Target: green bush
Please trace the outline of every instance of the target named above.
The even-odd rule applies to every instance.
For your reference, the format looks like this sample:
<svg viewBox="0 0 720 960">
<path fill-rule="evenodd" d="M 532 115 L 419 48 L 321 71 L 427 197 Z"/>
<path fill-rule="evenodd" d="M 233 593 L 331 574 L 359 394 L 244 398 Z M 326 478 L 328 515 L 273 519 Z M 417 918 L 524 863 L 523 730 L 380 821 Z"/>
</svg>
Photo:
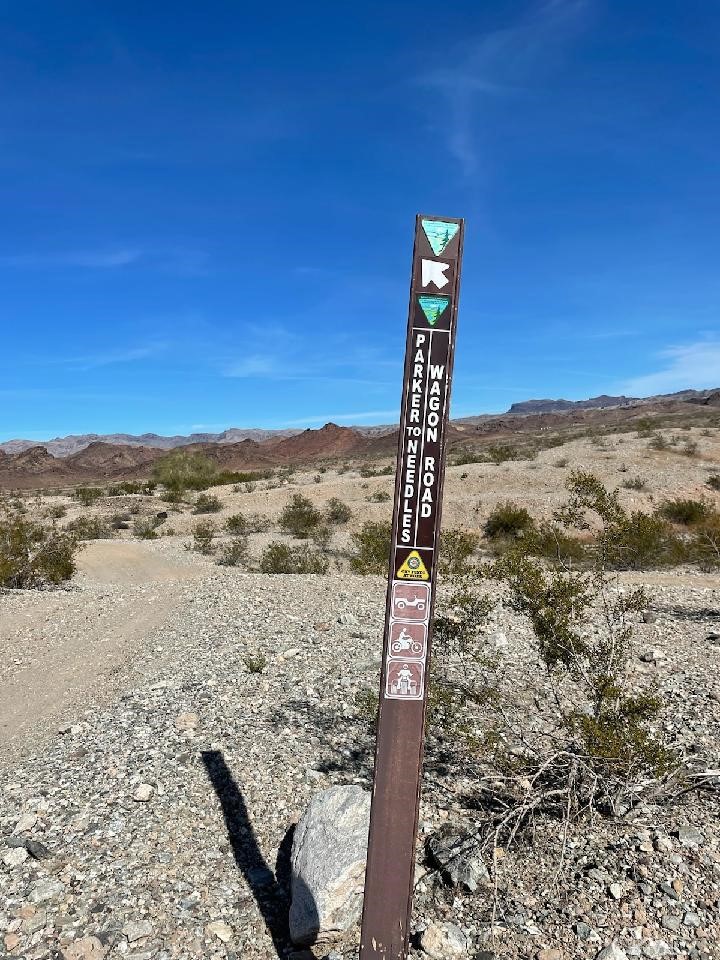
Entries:
<svg viewBox="0 0 720 960">
<path fill-rule="evenodd" d="M 248 548 L 247 539 L 243 536 L 234 536 L 230 540 L 223 543 L 216 562 L 220 565 L 231 566 L 246 565 L 248 561 Z"/>
<path fill-rule="evenodd" d="M 65 529 L 72 534 L 79 540 L 85 540 L 108 539 L 112 538 L 114 534 L 114 530 L 112 526 L 105 518 L 99 517 L 87 517 L 81 516 L 70 522 L 66 525 Z"/>
<path fill-rule="evenodd" d="M 243 535 L 247 534 L 247 518 L 241 513 L 236 513 L 227 518 L 225 522 L 225 528 L 229 533 L 237 535 Z"/>
<path fill-rule="evenodd" d="M 646 490 L 648 485 L 646 481 L 640 477 L 634 477 L 623 481 L 621 485 L 623 489 L 628 489 L 638 491 Z"/>
<path fill-rule="evenodd" d="M 243 656 L 243 663 L 250 674 L 261 674 L 267 667 L 267 657 L 262 653 L 255 654 L 250 653 Z"/>
<path fill-rule="evenodd" d="M 222 511 L 222 504 L 217 496 L 201 493 L 196 498 L 193 511 L 196 514 L 203 514 L 216 513 Z"/>
<path fill-rule="evenodd" d="M 526 537 L 517 542 L 520 550 L 533 556 L 542 557 L 548 561 L 563 565 L 567 565 L 584 561 L 587 556 L 587 547 L 579 538 L 569 535 L 559 524 L 546 521 L 542 521 L 530 529 Z"/>
<path fill-rule="evenodd" d="M 244 535 L 263 532 L 269 529 L 272 525 L 269 518 L 260 514 L 247 514 L 237 513 L 229 517 L 225 523 L 225 527 L 228 532 L 233 534 Z"/>
<path fill-rule="evenodd" d="M 30 521 L 13 511 L 0 516 L 0 586 L 6 588 L 24 589 L 55 585 L 70 579 L 75 571 L 75 554 L 79 547 L 77 538 L 72 534 L 54 527 L 45 527 L 38 523 Z"/>
<path fill-rule="evenodd" d="M 713 474 L 708 477 L 706 483 L 711 489 L 715 491 L 720 491 L 720 474 Z"/>
<path fill-rule="evenodd" d="M 113 484 L 107 489 L 107 497 L 116 497 L 124 495 L 142 494 L 147 495 L 152 495 L 156 487 L 156 483 L 152 481 L 124 481 L 124 482 Z"/>
<path fill-rule="evenodd" d="M 218 469 L 216 464 L 203 454 L 177 449 L 157 460 L 153 468 L 153 479 L 164 486 L 167 492 L 176 498 L 180 498 L 188 490 L 203 490 L 215 483 L 218 476 Z"/>
<path fill-rule="evenodd" d="M 659 433 L 655 433 L 650 438 L 648 446 L 652 449 L 660 451 L 667 450 L 669 443 L 665 436 Z"/>
<path fill-rule="evenodd" d="M 375 491 L 366 498 L 367 502 L 371 502 L 384 503 L 390 501 L 392 497 L 390 492 L 383 490 Z"/>
<path fill-rule="evenodd" d="M 311 533 L 320 523 L 322 519 L 322 515 L 309 499 L 301 494 L 295 493 L 280 515 L 280 525 L 282 529 L 298 538 L 307 539 Z"/>
<path fill-rule="evenodd" d="M 215 545 L 214 541 L 216 530 L 212 521 L 201 521 L 196 523 L 193 529 L 193 542 L 192 549 L 204 555 L 209 555 L 213 553 L 215 549 Z"/>
<path fill-rule="evenodd" d="M 85 506 L 92 506 L 103 494 L 102 489 L 95 487 L 79 487 L 74 490 L 73 498 Z"/>
<path fill-rule="evenodd" d="M 348 522 L 352 517 L 352 512 L 349 506 L 337 497 L 333 497 L 327 501 L 323 514 L 326 522 L 333 525 L 342 525 Z"/>
<path fill-rule="evenodd" d="M 705 501 L 677 498 L 672 500 L 665 501 L 658 509 L 658 514 L 674 523 L 686 526 L 690 526 L 707 518 L 712 511 L 710 505 Z"/>
<path fill-rule="evenodd" d="M 487 456 L 489 461 L 498 465 L 508 461 L 522 459 L 516 447 L 506 444 L 498 444 L 492 445 L 487 449 Z"/>
<path fill-rule="evenodd" d="M 457 529 L 450 529 L 441 531 L 438 569 L 439 573 L 445 576 L 449 576 L 462 573 L 477 547 L 479 540 L 478 534 Z"/>
<path fill-rule="evenodd" d="M 157 528 L 160 524 L 156 517 L 138 517 L 133 524 L 133 533 L 137 538 L 145 540 L 155 539 L 158 537 Z"/>
<path fill-rule="evenodd" d="M 307 544 L 295 547 L 290 546 L 282 542 L 274 541 L 267 546 L 261 556 L 259 566 L 260 572 L 267 574 L 325 574 L 329 567 L 329 560 L 320 553 L 311 549 Z"/>
<path fill-rule="evenodd" d="M 713 512 L 693 526 L 691 539 L 688 545 L 689 561 L 696 563 L 706 570 L 712 570 L 720 565 L 720 514 Z"/>
<path fill-rule="evenodd" d="M 556 518 L 565 525 L 587 530 L 591 528 L 586 518 L 586 512 L 595 513 L 602 523 L 602 528 L 595 540 L 593 550 L 601 566 L 616 569 L 639 569 L 682 562 L 685 558 L 683 544 L 664 518 L 639 511 L 628 512 L 620 504 L 617 490 L 609 492 L 597 477 L 590 473 L 575 470 L 566 483 L 571 495 L 563 510 L 556 512 Z"/>
<path fill-rule="evenodd" d="M 65 517 L 67 512 L 67 507 L 63 504 L 58 504 L 50 507 L 47 512 L 47 516 L 51 519 L 61 519 Z"/>
<path fill-rule="evenodd" d="M 516 537 L 530 531 L 534 525 L 533 519 L 526 508 L 520 506 L 510 501 L 496 505 L 486 521 L 484 528 L 485 535 L 488 539 L 493 540 L 504 538 Z"/>
<path fill-rule="evenodd" d="M 350 557 L 350 566 L 353 571 L 360 574 L 382 574 L 387 572 L 390 555 L 392 524 L 388 521 L 366 521 L 360 530 L 352 533 L 351 537 L 355 551 Z"/>
</svg>

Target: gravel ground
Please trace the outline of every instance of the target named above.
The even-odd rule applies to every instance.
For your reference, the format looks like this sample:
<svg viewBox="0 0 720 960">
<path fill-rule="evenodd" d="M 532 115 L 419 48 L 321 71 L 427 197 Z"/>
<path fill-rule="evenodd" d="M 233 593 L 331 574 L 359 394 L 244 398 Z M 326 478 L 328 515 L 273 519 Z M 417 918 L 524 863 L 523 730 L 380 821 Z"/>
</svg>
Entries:
<svg viewBox="0 0 720 960">
<path fill-rule="evenodd" d="M 313 792 L 335 783 L 370 785 L 373 733 L 361 695 L 378 687 L 384 579 L 347 575 L 269 577 L 218 566 L 184 550 L 181 537 L 135 543 L 135 560 L 113 565 L 100 550 L 67 591 L 0 595 L 0 636 L 8 665 L 3 691 L 27 682 L 26 700 L 37 698 L 37 727 L 25 725 L 0 747 L 0 951 L 29 960 L 121 956 L 134 960 L 213 957 L 271 958 L 292 953 L 286 937 L 287 865 L 292 828 Z M 718 793 L 692 792 L 673 805 L 642 806 L 621 819 L 596 819 L 573 827 L 567 838 L 563 871 L 557 874 L 563 842 L 560 823 L 539 817 L 534 835 L 497 852 L 497 888 L 483 887 L 473 894 L 447 888 L 426 862 L 425 843 L 439 828 L 481 829 L 483 820 L 467 775 L 446 765 L 447 743 L 430 731 L 421 813 L 414 935 L 437 920 L 452 920 L 469 936 L 471 956 L 555 960 L 592 957 L 614 942 L 630 957 L 720 958 L 720 850 Z M 668 704 L 662 722 L 669 738 L 696 770 L 720 767 L 720 590 L 717 577 L 682 570 L 623 578 L 649 584 L 657 620 L 638 625 L 634 672 L 657 685 Z M 560 455 L 594 468 L 606 454 L 585 443 L 579 451 L 548 451 L 529 475 L 528 464 L 452 468 L 449 522 L 468 524 L 481 488 L 483 505 L 504 498 L 555 504 L 566 469 L 552 466 Z M 499 606 L 486 625 L 486 640 L 504 696 L 529 704 L 541 681 L 527 626 Z M 715 452 L 698 461 L 673 454 L 664 474 L 652 479 L 653 493 L 698 494 Z M 358 505 L 385 477 L 366 481 L 334 475 L 318 485 L 301 474 L 297 484 L 320 501 L 336 494 Z M 70 655 L 85 665 L 85 682 L 70 686 L 51 656 L 69 638 L 95 637 L 89 648 L 79 644 Z M 291 489 L 228 496 L 226 513 L 239 509 L 276 513 Z M 627 440 L 621 453 L 634 472 L 647 451 L 643 442 Z M 45 709 L 39 678 L 63 694 Z M 332 948 L 334 958 L 356 956 L 352 942 Z M 482 481 L 492 468 L 503 480 L 488 492 Z M 471 666 L 460 659 L 447 667 L 459 676 Z M 462 497 L 462 471 L 474 478 Z M 144 629 L 122 631 L 140 617 Z M 367 503 L 368 514 L 388 507 Z"/>
</svg>

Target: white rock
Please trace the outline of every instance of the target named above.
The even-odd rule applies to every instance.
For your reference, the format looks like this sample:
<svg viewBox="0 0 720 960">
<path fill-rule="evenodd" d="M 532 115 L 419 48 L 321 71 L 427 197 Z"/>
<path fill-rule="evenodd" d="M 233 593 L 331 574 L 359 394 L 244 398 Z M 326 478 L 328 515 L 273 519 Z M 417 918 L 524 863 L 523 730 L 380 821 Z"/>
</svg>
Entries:
<svg viewBox="0 0 720 960">
<path fill-rule="evenodd" d="M 153 932 L 152 924 L 147 920 L 131 921 L 125 923 L 122 930 L 127 939 L 131 943 L 140 939 L 151 936 Z"/>
<path fill-rule="evenodd" d="M 16 834 L 27 832 L 33 829 L 37 822 L 37 816 L 34 814 L 24 814 L 18 821 L 13 832 Z"/>
<path fill-rule="evenodd" d="M 426 928 L 421 937 L 421 946 L 423 951 L 434 960 L 447 960 L 465 955 L 467 951 L 467 940 L 465 934 L 457 925 L 447 922 L 442 923 L 433 923 Z"/>
<path fill-rule="evenodd" d="M 627 953 L 617 945 L 613 943 L 601 950 L 597 955 L 596 960 L 628 960 Z"/>
<path fill-rule="evenodd" d="M 175 719 L 175 728 L 182 731 L 193 730 L 199 725 L 199 718 L 197 714 L 188 712 L 184 712 L 177 715 Z"/>
<path fill-rule="evenodd" d="M 207 933 L 215 937 L 224 943 L 228 943 L 233 938 L 233 930 L 228 924 L 222 921 L 215 921 L 207 925 L 206 929 Z"/>
<path fill-rule="evenodd" d="M 153 786 L 144 782 L 137 787 L 133 794 L 133 800 L 139 802 L 146 802 L 150 800 L 154 792 Z"/>
<path fill-rule="evenodd" d="M 338 786 L 327 789 L 313 797 L 295 830 L 291 857 L 292 877 L 291 883 L 292 897 L 289 917 L 290 935 L 294 944 L 304 946 L 348 930 L 360 919 L 369 824 L 370 794 L 357 786 Z"/>
<path fill-rule="evenodd" d="M 36 882 L 30 892 L 28 898 L 31 903 L 36 904 L 46 903 L 63 893 L 65 888 L 62 882 L 49 878 L 43 878 Z"/>
<path fill-rule="evenodd" d="M 28 851 L 23 847 L 15 847 L 17 848 L 12 848 L 3 854 L 2 860 L 5 865 L 12 868 L 20 865 L 28 859 Z"/>
</svg>

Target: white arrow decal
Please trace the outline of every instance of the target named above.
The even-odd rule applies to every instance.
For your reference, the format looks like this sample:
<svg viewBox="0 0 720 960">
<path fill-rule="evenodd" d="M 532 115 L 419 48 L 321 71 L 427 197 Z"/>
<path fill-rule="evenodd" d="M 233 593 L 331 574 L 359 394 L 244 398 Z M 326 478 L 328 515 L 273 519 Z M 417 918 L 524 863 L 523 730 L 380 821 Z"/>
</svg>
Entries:
<svg viewBox="0 0 720 960">
<path fill-rule="evenodd" d="M 427 287 L 430 283 L 434 283 L 437 289 L 441 289 L 450 282 L 444 274 L 451 264 L 423 259 L 421 268 L 422 274 L 422 286 Z"/>
</svg>

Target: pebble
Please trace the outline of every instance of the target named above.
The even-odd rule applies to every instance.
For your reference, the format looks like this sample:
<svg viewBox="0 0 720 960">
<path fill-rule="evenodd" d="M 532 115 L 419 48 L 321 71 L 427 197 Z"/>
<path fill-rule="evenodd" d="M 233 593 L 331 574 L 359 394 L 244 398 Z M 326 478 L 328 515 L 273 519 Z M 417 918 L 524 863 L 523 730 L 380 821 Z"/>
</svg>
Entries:
<svg viewBox="0 0 720 960">
<path fill-rule="evenodd" d="M 137 941 L 137 940 L 151 936 L 153 932 L 153 927 L 150 921 L 146 920 L 127 921 L 121 930 L 130 943 Z"/>
<path fill-rule="evenodd" d="M 619 945 L 613 943 L 600 950 L 600 951 L 596 956 L 596 960 L 628 960 L 628 957 L 626 953 Z"/>
<path fill-rule="evenodd" d="M 152 785 L 145 783 L 141 783 L 136 789 L 133 794 L 133 800 L 137 802 L 146 802 L 150 800 L 154 792 L 154 788 Z"/>
</svg>

